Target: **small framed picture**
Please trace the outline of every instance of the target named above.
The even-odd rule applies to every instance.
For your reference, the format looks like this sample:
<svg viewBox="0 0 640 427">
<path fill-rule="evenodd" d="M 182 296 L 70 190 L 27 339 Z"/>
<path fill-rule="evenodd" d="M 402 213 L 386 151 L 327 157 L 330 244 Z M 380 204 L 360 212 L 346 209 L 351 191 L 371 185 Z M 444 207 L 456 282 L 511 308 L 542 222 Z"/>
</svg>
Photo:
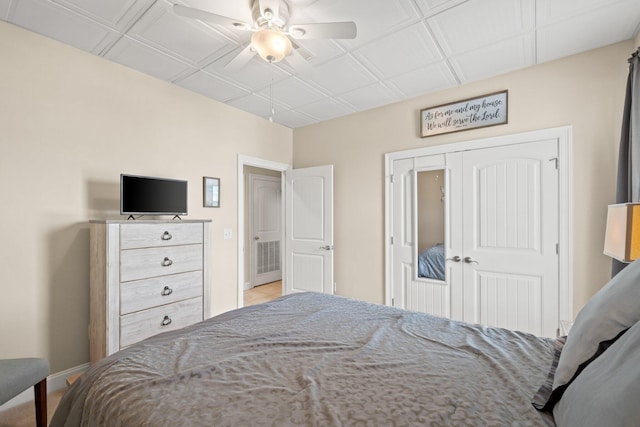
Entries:
<svg viewBox="0 0 640 427">
<path fill-rule="evenodd" d="M 216 208 L 220 207 L 220 179 L 211 177 L 203 177 L 203 207 L 214 207 Z"/>
</svg>

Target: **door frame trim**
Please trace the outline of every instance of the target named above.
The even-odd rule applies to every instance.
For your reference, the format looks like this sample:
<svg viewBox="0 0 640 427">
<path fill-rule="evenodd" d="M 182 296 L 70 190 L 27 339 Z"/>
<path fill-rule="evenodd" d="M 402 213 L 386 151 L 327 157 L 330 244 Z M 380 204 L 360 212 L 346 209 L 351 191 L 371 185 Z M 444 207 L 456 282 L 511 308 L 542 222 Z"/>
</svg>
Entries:
<svg viewBox="0 0 640 427">
<path fill-rule="evenodd" d="M 393 229 L 392 206 L 393 200 L 392 187 L 393 161 L 431 155 L 503 146 L 529 142 L 533 139 L 558 139 L 558 173 L 559 221 L 558 225 L 559 255 L 559 320 L 573 320 L 573 271 L 572 254 L 573 250 L 572 207 L 572 126 L 559 127 L 459 142 L 388 153 L 384 154 L 385 162 L 385 305 L 393 305 L 393 283 L 392 246 L 391 242 Z"/>
<path fill-rule="evenodd" d="M 244 307 L 244 271 L 245 267 L 244 256 L 245 247 L 244 249 L 245 233 L 244 226 L 245 204 L 244 171 L 244 166 L 251 166 L 281 172 L 281 194 L 282 212 L 284 212 L 285 201 L 284 188 L 285 180 L 282 174 L 293 167 L 289 164 L 281 163 L 250 156 L 239 154 L 237 162 L 237 247 L 237 308 Z M 284 215 L 282 215 L 281 224 L 282 239 L 284 240 Z M 281 255 L 281 268 L 284 268 L 285 264 L 284 260 Z"/>
</svg>

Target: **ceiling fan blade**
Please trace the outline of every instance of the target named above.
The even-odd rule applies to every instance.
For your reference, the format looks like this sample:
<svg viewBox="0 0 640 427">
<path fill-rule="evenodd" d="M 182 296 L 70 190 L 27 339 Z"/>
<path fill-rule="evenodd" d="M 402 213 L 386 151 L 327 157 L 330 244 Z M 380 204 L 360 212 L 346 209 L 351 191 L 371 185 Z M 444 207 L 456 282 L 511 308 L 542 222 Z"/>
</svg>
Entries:
<svg viewBox="0 0 640 427">
<path fill-rule="evenodd" d="M 256 52 L 251 49 L 251 44 L 249 44 L 223 68 L 227 70 L 232 71 L 236 71 L 243 67 L 255 56 Z"/>
<path fill-rule="evenodd" d="M 299 53 L 297 49 L 294 48 L 289 56 L 286 57 L 285 60 L 296 72 L 301 73 L 305 73 L 312 70 L 311 64 Z"/>
<path fill-rule="evenodd" d="M 238 20 L 209 12 L 199 9 L 193 8 L 178 4 L 174 4 L 173 9 L 174 13 L 179 16 L 196 19 L 210 23 L 221 25 L 237 29 L 251 29 L 251 24 Z"/>
<path fill-rule="evenodd" d="M 296 24 L 290 25 L 288 32 L 295 39 L 352 39 L 356 37 L 357 33 L 357 28 L 355 22 L 336 22 L 334 23 L 324 23 Z"/>
<path fill-rule="evenodd" d="M 275 19 L 279 17 L 279 10 L 280 0 L 258 0 L 259 2 L 260 12 L 263 17 L 270 21 L 270 20 Z M 268 15 L 264 13 L 267 9 L 271 11 L 271 16 L 266 16 Z"/>
</svg>

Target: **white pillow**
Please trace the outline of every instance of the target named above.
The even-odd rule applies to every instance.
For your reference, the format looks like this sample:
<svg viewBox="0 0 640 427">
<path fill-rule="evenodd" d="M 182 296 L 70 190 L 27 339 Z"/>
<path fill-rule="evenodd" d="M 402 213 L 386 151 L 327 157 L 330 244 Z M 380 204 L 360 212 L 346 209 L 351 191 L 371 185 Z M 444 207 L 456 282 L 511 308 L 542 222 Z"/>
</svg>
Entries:
<svg viewBox="0 0 640 427">
<path fill-rule="evenodd" d="M 626 330 L 640 320 L 640 259 L 630 264 L 612 279 L 590 299 L 577 316 L 562 350 L 554 377 L 551 395 L 544 409 L 551 409 L 555 403 L 559 400 L 567 386 L 574 380 L 581 371 L 600 355 Z"/>
<path fill-rule="evenodd" d="M 640 423 L 640 321 L 633 326 L 605 352 L 585 368 L 580 374 L 566 389 L 563 396 L 556 405 L 553 412 L 557 427 L 586 427 L 619 426 L 637 427 Z"/>
</svg>

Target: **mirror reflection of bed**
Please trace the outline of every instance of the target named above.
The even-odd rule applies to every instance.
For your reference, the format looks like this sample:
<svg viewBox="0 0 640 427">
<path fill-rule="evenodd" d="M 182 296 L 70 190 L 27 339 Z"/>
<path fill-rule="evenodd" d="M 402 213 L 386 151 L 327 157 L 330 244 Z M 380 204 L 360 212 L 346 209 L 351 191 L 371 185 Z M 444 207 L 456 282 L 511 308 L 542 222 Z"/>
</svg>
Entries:
<svg viewBox="0 0 640 427">
<path fill-rule="evenodd" d="M 418 258 L 417 262 L 419 279 L 445 280 L 445 205 L 444 201 L 445 193 L 445 172 L 442 168 L 437 170 L 421 171 L 417 172 L 417 210 Z"/>
</svg>

